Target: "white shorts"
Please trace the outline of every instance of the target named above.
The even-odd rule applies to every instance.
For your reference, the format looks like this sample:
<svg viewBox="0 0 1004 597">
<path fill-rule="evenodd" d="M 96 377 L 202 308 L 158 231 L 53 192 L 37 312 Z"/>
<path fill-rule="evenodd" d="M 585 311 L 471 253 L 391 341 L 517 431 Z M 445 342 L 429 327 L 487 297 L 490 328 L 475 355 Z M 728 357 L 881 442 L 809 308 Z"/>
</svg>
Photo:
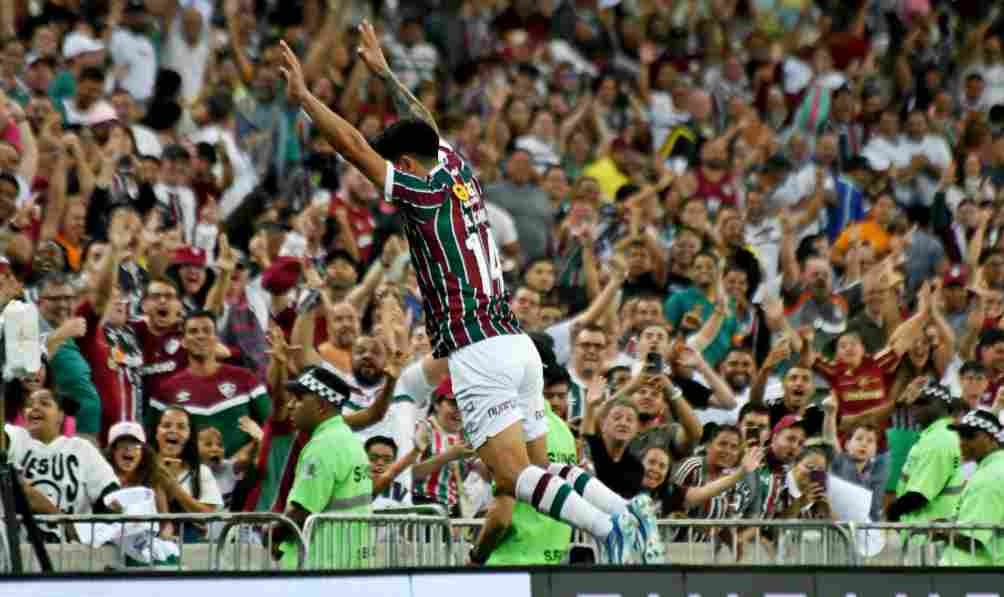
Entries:
<svg viewBox="0 0 1004 597">
<path fill-rule="evenodd" d="M 452 387 L 462 419 L 466 438 L 476 450 L 489 439 L 522 420 L 524 440 L 529 442 L 547 435 L 547 424 L 543 393 L 543 369 L 540 357 L 531 339 L 525 334 L 492 337 L 454 351 L 448 358 Z"/>
</svg>

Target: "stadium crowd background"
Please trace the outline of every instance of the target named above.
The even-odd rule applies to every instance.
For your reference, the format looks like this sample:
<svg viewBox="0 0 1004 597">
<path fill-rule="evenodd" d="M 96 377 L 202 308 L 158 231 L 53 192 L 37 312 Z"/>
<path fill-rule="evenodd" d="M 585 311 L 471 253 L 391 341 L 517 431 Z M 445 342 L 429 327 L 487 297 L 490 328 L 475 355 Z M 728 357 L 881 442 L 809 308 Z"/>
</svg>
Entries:
<svg viewBox="0 0 1004 597">
<path fill-rule="evenodd" d="M 280 39 L 299 52 L 312 92 L 371 138 L 398 117 L 382 83 L 355 54 L 360 21 L 375 22 L 393 71 L 435 115 L 443 136 L 477 167 L 516 313 L 545 356 L 546 401 L 576 437 L 577 459 L 623 497 L 652 492 L 666 518 L 832 518 L 823 471 L 869 490 L 873 520 L 1004 522 L 1000 412 L 1004 406 L 1004 23 L 994 2 L 913 0 L 545 0 L 357 3 L 346 0 L 17 0 L 0 3 L 0 296 L 38 304 L 47 361 L 38 377 L 7 384 L 8 436 L 36 513 L 107 511 L 103 496 L 110 487 L 151 486 L 161 512 L 283 511 L 303 439 L 292 424 L 286 382 L 309 364 L 327 363 L 354 387 L 341 409 L 369 456 L 374 507 L 438 503 L 456 516 L 475 517 L 491 503 L 490 477 L 467 447 L 449 383 L 427 380 L 418 362 L 431 351 L 399 221 L 379 190 L 341 160 L 286 95 L 277 63 Z M 989 564 L 990 534 L 977 536 L 975 563 Z M 969 417 L 957 433 L 948 423 L 974 409 L 990 414 Z"/>
</svg>

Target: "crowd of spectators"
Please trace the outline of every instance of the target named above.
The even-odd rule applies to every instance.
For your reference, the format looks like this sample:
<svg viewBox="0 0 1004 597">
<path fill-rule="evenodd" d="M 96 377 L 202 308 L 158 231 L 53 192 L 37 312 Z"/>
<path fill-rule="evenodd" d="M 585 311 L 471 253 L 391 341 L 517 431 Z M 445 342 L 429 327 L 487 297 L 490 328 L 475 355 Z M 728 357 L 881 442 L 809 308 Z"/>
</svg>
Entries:
<svg viewBox="0 0 1004 597">
<path fill-rule="evenodd" d="M 835 477 L 869 491 L 872 520 L 1004 522 L 1004 483 L 992 483 L 1004 398 L 1004 20 L 997 3 L 962 0 L 497 0 L 351 2 L 346 0 L 15 0 L 0 2 L 0 294 L 38 305 L 47 360 L 39 375 L 6 386 L 8 436 L 36 512 L 103 512 L 103 496 L 117 487 L 151 486 L 161 512 L 283 511 L 305 437 L 292 421 L 286 382 L 313 365 L 336 371 L 353 389 L 340 412 L 370 458 L 375 508 L 438 503 L 456 518 L 478 516 L 491 500 L 490 475 L 469 448 L 448 380 L 430 379 L 420 363 L 431 350 L 400 221 L 377 188 L 337 155 L 285 92 L 277 55 L 284 40 L 301 56 L 311 91 L 371 138 L 399 116 L 383 83 L 356 54 L 360 22 L 374 22 L 393 71 L 436 118 L 441 135 L 477 168 L 516 316 L 546 349 L 545 398 L 576 438 L 579 460 L 625 499 L 650 491 L 666 518 L 840 518 L 829 497 Z"/>
</svg>

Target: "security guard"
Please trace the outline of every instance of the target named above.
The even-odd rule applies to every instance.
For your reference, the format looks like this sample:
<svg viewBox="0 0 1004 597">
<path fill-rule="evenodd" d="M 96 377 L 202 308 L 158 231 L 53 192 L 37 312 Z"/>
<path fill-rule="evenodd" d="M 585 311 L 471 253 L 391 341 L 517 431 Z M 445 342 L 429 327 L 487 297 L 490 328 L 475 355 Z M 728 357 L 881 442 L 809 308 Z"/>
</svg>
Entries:
<svg viewBox="0 0 1004 597">
<path fill-rule="evenodd" d="M 288 497 L 286 515 L 302 529 L 309 515 L 321 513 L 337 513 L 364 517 L 371 513 L 372 487 L 368 458 L 363 445 L 340 416 L 340 403 L 351 395 L 351 387 L 331 370 L 323 367 L 309 367 L 286 386 L 292 397 L 292 419 L 298 429 L 311 435 L 299 458 L 292 487 Z M 308 568 L 318 569 L 359 568 L 370 555 L 369 534 L 365 524 L 330 521 L 319 524 L 310 540 Z M 288 541 L 280 545 L 283 569 L 295 569 L 297 556 L 295 546 Z"/>
<path fill-rule="evenodd" d="M 962 528 L 954 534 L 942 532 L 940 537 L 949 542 L 941 561 L 941 565 L 962 566 L 1004 566 L 1004 536 L 990 529 L 966 529 L 966 524 L 1004 524 L 1004 442 L 1004 428 L 996 416 L 989 412 L 976 410 L 968 413 L 956 424 L 950 427 L 958 433 L 963 459 L 977 462 L 978 467 L 969 480 L 961 496 L 955 521 Z"/>
<path fill-rule="evenodd" d="M 964 484 L 964 478 L 960 467 L 961 457 L 958 434 L 950 428 L 958 402 L 944 386 L 933 384 L 925 387 L 911 406 L 911 412 L 920 425 L 924 428 L 916 444 L 911 448 L 901 473 L 896 492 L 897 498 L 888 508 L 888 520 L 895 522 L 929 522 L 937 520 L 947 520 L 954 516 Z"/>
</svg>

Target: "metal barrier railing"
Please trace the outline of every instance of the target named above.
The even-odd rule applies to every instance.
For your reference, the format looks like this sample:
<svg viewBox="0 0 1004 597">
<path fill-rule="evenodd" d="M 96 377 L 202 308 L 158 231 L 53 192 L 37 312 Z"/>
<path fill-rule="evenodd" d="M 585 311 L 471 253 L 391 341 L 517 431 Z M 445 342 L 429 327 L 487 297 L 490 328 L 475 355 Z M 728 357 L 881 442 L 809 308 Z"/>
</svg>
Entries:
<svg viewBox="0 0 1004 597">
<path fill-rule="evenodd" d="M 955 542 L 956 538 L 975 536 L 980 538 L 981 551 L 972 543 L 961 548 L 962 553 L 975 560 L 982 556 L 993 562 L 999 562 L 1004 553 L 1000 553 L 997 539 L 1004 537 L 1004 524 L 978 524 L 968 523 L 961 525 L 949 522 L 925 523 L 842 523 L 854 537 L 862 557 L 861 564 L 876 566 L 930 567 L 941 565 L 941 558 L 949 542 Z"/>
<path fill-rule="evenodd" d="M 140 567 L 171 571 L 273 570 L 279 567 L 272 557 L 271 527 L 278 525 L 288 529 L 296 548 L 296 568 L 302 568 L 307 556 L 306 544 L 300 531 L 292 521 L 283 515 L 271 513 L 211 513 L 205 514 L 107 515 L 63 515 L 35 516 L 46 538 L 46 549 L 57 572 L 87 573 Z M 26 543 L 21 544 L 26 573 L 39 572 L 39 564 Z M 0 562 L 8 563 L 4 553 Z M 163 533 L 170 528 L 171 534 Z"/>
<path fill-rule="evenodd" d="M 308 550 L 306 569 L 316 570 L 369 569 L 411 567 L 442 567 L 451 565 L 452 528 L 449 518 L 442 516 L 424 516 L 416 514 L 380 514 L 368 516 L 357 516 L 333 514 L 316 514 L 308 518 L 303 530 Z"/>
<path fill-rule="evenodd" d="M 289 530 L 296 545 L 297 569 L 365 569 L 464 566 L 484 520 L 447 518 L 440 507 L 424 506 L 398 509 L 369 516 L 322 514 L 310 516 L 301 532 L 288 517 L 272 513 L 38 516 L 38 520 L 51 541 L 46 546 L 57 572 L 97 572 L 137 566 L 173 571 L 226 570 L 260 571 L 280 568 L 273 559 L 270 528 L 278 524 Z M 959 535 L 980 537 L 984 560 L 998 562 L 998 542 L 1004 535 L 1004 525 L 857 523 L 817 520 L 709 520 L 669 519 L 659 521 L 660 533 L 666 545 L 668 563 L 680 565 L 774 565 L 926 567 L 938 566 L 947 541 Z M 570 545 L 592 549 L 602 562 L 601 548 L 587 532 L 575 530 Z M 25 543 L 21 551 L 27 572 L 37 572 L 40 567 Z M 159 537 L 163 524 L 175 525 L 173 537 Z M 972 545 L 970 555 L 975 558 L 977 548 Z"/>
</svg>

